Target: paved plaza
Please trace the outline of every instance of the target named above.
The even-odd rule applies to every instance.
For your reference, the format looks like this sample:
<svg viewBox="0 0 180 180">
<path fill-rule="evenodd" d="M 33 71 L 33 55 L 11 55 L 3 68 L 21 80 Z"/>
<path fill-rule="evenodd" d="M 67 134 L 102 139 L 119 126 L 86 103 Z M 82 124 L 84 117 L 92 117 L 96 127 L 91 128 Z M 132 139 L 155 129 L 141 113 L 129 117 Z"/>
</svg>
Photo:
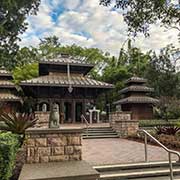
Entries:
<svg viewBox="0 0 180 180">
<path fill-rule="evenodd" d="M 83 151 L 83 159 L 93 165 L 111 164 L 122 163 L 129 163 L 142 162 L 144 159 L 144 144 L 142 143 L 137 142 L 124 139 L 117 138 L 114 138 L 110 139 L 83 139 L 82 143 Z M 166 151 L 161 148 L 156 146 L 148 145 L 148 156 L 150 161 L 161 161 L 168 160 L 168 157 Z M 176 156 L 174 156 L 173 159 L 176 159 Z"/>
</svg>

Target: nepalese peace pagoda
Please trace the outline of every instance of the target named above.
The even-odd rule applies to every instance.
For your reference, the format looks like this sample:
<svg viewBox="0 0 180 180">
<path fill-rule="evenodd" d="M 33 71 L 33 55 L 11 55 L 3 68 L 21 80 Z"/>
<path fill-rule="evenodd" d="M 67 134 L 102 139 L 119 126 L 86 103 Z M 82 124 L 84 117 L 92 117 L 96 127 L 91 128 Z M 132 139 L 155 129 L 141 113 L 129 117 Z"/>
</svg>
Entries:
<svg viewBox="0 0 180 180">
<path fill-rule="evenodd" d="M 55 104 L 57 109 L 60 113 L 60 123 L 73 123 L 82 122 L 81 114 L 85 115 L 89 112 L 90 119 L 90 123 L 97 122 L 99 121 L 99 111 L 95 108 L 97 96 L 108 91 L 113 88 L 114 85 L 103 82 L 88 78 L 86 75 L 94 66 L 94 65 L 85 62 L 74 58 L 67 55 L 61 55 L 60 57 L 52 59 L 44 59 L 39 62 L 39 77 L 21 82 L 20 85 L 27 96 L 33 97 L 36 101 L 36 108 L 35 110 L 38 117 L 43 125 L 47 125 L 49 117 L 50 112 Z M 96 118 L 92 118 L 94 115 L 95 113 Z"/>
<path fill-rule="evenodd" d="M 21 102 L 21 98 L 18 96 L 17 95 L 17 89 L 15 85 L 12 81 L 13 79 L 12 74 L 3 67 L 1 68 L 0 69 L 0 102 L 1 106 L 8 111 L 12 109 L 12 107 L 17 108 L 20 106 Z"/>
<path fill-rule="evenodd" d="M 123 95 L 122 99 L 119 100 L 113 103 L 116 105 L 117 111 L 118 109 L 121 111 L 131 112 L 131 118 L 135 120 L 148 119 L 152 119 L 153 117 L 153 106 L 157 104 L 159 102 L 158 99 L 157 99 L 150 97 L 150 92 L 151 94 L 154 90 L 155 89 L 146 86 L 147 81 L 146 79 L 135 76 L 129 78 L 125 83 L 127 87 L 123 88 L 119 93 Z"/>
</svg>

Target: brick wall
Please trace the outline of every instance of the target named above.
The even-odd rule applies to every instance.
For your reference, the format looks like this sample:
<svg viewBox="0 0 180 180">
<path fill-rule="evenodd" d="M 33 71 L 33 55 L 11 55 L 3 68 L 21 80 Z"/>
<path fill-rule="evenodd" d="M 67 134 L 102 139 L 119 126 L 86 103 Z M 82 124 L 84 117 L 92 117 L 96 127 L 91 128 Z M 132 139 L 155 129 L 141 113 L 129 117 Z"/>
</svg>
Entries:
<svg viewBox="0 0 180 180">
<path fill-rule="evenodd" d="M 34 129 L 31 129 L 26 132 L 27 140 L 25 145 L 26 149 L 27 157 L 26 162 L 29 163 L 33 163 L 52 162 L 66 161 L 75 160 L 81 160 L 82 158 L 82 152 L 81 137 L 82 129 L 80 128 L 74 128 L 52 129 L 38 129 L 32 128 Z"/>
<path fill-rule="evenodd" d="M 120 137 L 122 137 L 137 133 L 137 131 L 139 128 L 139 122 L 135 120 L 132 120 L 131 116 L 131 112 L 112 112 L 110 115 L 110 126 L 118 133 Z"/>
</svg>

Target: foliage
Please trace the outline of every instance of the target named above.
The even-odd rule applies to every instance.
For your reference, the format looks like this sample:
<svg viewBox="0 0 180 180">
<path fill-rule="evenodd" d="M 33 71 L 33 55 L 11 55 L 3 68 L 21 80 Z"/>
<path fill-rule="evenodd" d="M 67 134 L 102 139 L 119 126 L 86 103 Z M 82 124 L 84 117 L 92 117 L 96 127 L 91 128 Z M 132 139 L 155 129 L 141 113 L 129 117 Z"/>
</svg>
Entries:
<svg viewBox="0 0 180 180">
<path fill-rule="evenodd" d="M 31 79 L 37 77 L 38 77 L 38 63 L 34 63 L 30 64 L 27 64 L 23 66 L 20 66 L 19 68 L 19 66 L 14 69 L 13 73 L 13 77 L 16 84 L 19 84 L 21 81 Z"/>
<path fill-rule="evenodd" d="M 144 127 L 149 127 L 164 126 L 174 126 L 175 125 L 176 126 L 179 122 L 179 120 L 175 119 L 177 120 L 169 120 L 168 122 L 165 120 L 159 119 L 155 119 L 157 120 L 143 120 L 139 121 L 139 127 L 146 128 Z"/>
<path fill-rule="evenodd" d="M 159 103 L 155 109 L 155 113 L 154 113 L 157 118 L 164 119 L 167 121 L 170 119 L 176 119 L 180 117 L 180 102 L 177 98 L 173 97 L 167 97 L 163 96 L 165 97 L 160 97 L 159 99 Z"/>
<path fill-rule="evenodd" d="M 178 50 L 173 48 L 172 46 L 167 46 L 166 48 L 162 49 L 159 55 L 155 54 L 157 53 L 152 53 L 152 54 L 149 60 L 149 64 L 146 71 L 145 76 L 148 80 L 149 84 L 155 89 L 155 95 L 158 96 L 171 96 L 171 97 L 175 96 L 179 96 L 179 78 L 178 74 L 175 73 L 175 65 L 172 60 L 171 54 Z"/>
<path fill-rule="evenodd" d="M 16 62 L 14 58 L 19 47 L 18 48 L 17 42 L 19 39 L 18 35 L 23 33 L 26 30 L 27 24 L 25 21 L 28 15 L 32 14 L 36 14 L 38 7 L 40 3 L 40 0 L 28 0 L 30 1 L 22 0 L 21 1 L 15 0 L 1 0 L 0 11 L 1 9 L 0 18 L 0 65 L 3 65 L 11 69 L 16 66 Z"/>
<path fill-rule="evenodd" d="M 170 135 L 174 135 L 180 131 L 180 127 L 174 126 L 159 126 L 155 127 L 155 130 L 157 135 L 163 134 Z"/>
<path fill-rule="evenodd" d="M 8 179 L 12 176 L 12 172 L 14 168 L 15 160 L 17 151 L 19 147 L 19 145 L 18 136 L 14 134 L 10 133 L 0 133 L 0 179 L 3 180 L 10 180 Z"/>
<path fill-rule="evenodd" d="M 4 124 L 4 125 L 0 127 L 1 130 L 10 131 L 13 133 L 18 134 L 25 134 L 25 130 L 29 128 L 34 126 L 37 120 L 38 119 L 33 117 L 35 116 L 33 114 L 21 113 L 17 113 L 13 111 L 9 113 L 8 113 L 1 111 L 0 116 L 0 122 L 1 120 Z"/>
<path fill-rule="evenodd" d="M 163 134 L 159 135 L 156 135 L 151 133 L 155 138 L 159 140 L 162 144 L 171 149 L 180 150 L 180 137 L 176 135 L 177 136 Z M 143 133 L 142 135 L 138 134 L 140 135 L 134 134 L 136 135 L 132 135 L 127 138 L 133 140 L 137 141 L 137 140 L 141 142 L 144 142 L 144 137 Z M 148 143 L 155 145 L 157 145 L 152 139 L 148 138 Z"/>
<path fill-rule="evenodd" d="M 149 25 L 158 23 L 165 26 L 171 27 L 175 27 L 180 32 L 179 26 L 178 25 L 180 21 L 180 17 L 179 4 L 177 1 L 177 5 L 170 3 L 172 1 L 162 0 L 116 0 L 115 4 L 115 8 L 123 10 L 124 21 L 127 23 L 129 33 L 134 35 L 135 37 L 139 31 L 140 32 L 144 33 L 146 37 L 147 36 L 149 35 L 149 29 L 150 29 Z M 113 0 L 100 0 L 100 4 L 107 6 L 113 4 Z"/>
</svg>

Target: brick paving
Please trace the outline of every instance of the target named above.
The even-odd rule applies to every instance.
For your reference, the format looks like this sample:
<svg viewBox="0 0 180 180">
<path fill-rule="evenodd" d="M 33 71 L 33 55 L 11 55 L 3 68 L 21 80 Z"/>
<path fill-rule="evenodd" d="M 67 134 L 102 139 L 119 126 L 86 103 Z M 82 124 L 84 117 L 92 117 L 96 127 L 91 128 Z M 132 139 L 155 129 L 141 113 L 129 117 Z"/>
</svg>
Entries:
<svg viewBox="0 0 180 180">
<path fill-rule="evenodd" d="M 83 139 L 82 141 L 83 159 L 93 165 L 111 164 L 122 163 L 128 163 L 143 162 L 144 158 L 144 144 L 142 143 L 137 142 L 129 140 L 117 138 L 112 138 L 110 139 Z M 148 153 L 149 161 L 161 161 L 168 160 L 168 156 L 166 151 L 161 148 L 156 146 L 148 145 Z M 176 159 L 176 156 L 173 156 L 173 159 Z"/>
</svg>

